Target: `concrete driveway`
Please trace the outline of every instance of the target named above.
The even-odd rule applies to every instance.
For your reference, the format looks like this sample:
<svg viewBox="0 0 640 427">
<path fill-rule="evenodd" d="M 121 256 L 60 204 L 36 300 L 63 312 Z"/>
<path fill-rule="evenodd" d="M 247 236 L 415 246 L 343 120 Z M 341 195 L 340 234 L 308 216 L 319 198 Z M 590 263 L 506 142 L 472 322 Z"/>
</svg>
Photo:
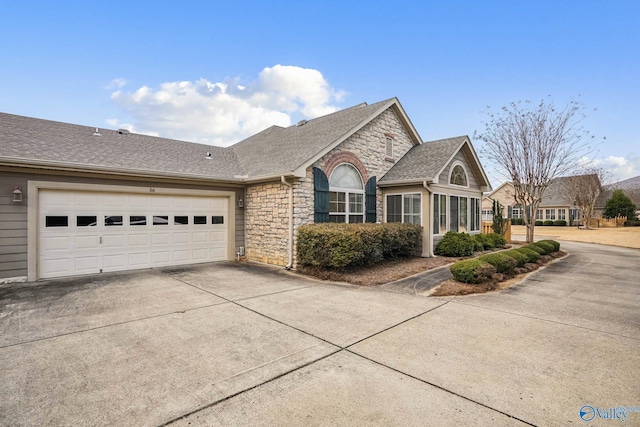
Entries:
<svg viewBox="0 0 640 427">
<path fill-rule="evenodd" d="M 580 416 L 580 408 L 598 426 L 616 422 L 598 418 L 597 410 L 640 406 L 640 251 L 569 242 L 563 245 L 572 255 L 528 276 L 519 286 L 497 293 L 457 298 L 429 298 L 374 288 L 364 288 L 313 281 L 279 270 L 255 265 L 227 263 L 44 282 L 0 286 L 0 425 L 457 425 L 588 425 Z M 628 412 L 625 425 L 640 425 L 640 413 Z"/>
</svg>

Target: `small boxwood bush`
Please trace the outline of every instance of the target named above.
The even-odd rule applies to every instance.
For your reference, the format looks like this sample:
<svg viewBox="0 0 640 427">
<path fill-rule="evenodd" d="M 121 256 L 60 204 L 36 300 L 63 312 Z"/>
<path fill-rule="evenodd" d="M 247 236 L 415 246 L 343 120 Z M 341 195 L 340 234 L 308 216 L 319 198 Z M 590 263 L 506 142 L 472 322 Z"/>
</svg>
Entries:
<svg viewBox="0 0 640 427">
<path fill-rule="evenodd" d="M 554 252 L 556 252 L 560 250 L 560 243 L 554 240 L 550 240 L 549 239 L 545 240 L 541 240 L 538 242 L 536 243 L 548 243 L 554 246 Z"/>
<path fill-rule="evenodd" d="M 564 220 L 555 220 L 553 225 L 556 226 L 566 226 L 567 224 L 568 223 Z"/>
<path fill-rule="evenodd" d="M 509 274 L 513 273 L 513 269 L 517 266 L 517 261 L 513 258 L 509 256 L 502 252 L 498 252 L 480 256 L 479 259 L 492 265 L 495 267 L 498 273 L 502 273 Z"/>
<path fill-rule="evenodd" d="M 544 254 L 543 255 L 549 254 L 553 252 L 555 252 L 555 245 L 552 244 L 548 242 L 537 241 L 539 242 L 534 242 L 532 245 L 538 246 L 544 250 Z"/>
<path fill-rule="evenodd" d="M 528 256 L 514 249 L 510 249 L 512 250 L 504 251 L 503 253 L 516 260 L 517 264 L 517 267 L 521 267 L 525 265 L 528 261 Z"/>
<path fill-rule="evenodd" d="M 442 239 L 437 245 L 434 251 L 436 255 L 451 257 L 469 256 L 473 254 L 475 247 L 475 243 L 469 234 L 465 233 L 458 233 L 453 231 L 449 231 L 444 235 Z"/>
<path fill-rule="evenodd" d="M 503 235 L 496 233 L 490 233 L 486 235 L 488 239 L 492 241 L 495 247 L 503 246 L 507 243 L 505 238 Z"/>
<path fill-rule="evenodd" d="M 554 225 L 554 221 L 552 220 L 545 220 L 543 223 L 544 226 L 552 226 Z"/>
<path fill-rule="evenodd" d="M 528 258 L 527 262 L 530 263 L 534 263 L 538 261 L 540 259 L 541 255 L 540 253 L 531 249 L 526 247 L 521 247 L 523 248 L 514 249 L 517 251 L 527 256 Z"/>
<path fill-rule="evenodd" d="M 512 218 L 512 225 L 524 225 L 524 219 L 522 218 Z"/>
<path fill-rule="evenodd" d="M 488 238 L 487 235 L 483 234 L 476 234 L 472 236 L 472 237 L 476 245 L 476 249 L 477 251 L 481 251 L 487 249 L 493 249 L 495 246 L 492 239 Z"/>
<path fill-rule="evenodd" d="M 492 275 L 496 273 L 496 268 L 488 263 L 476 258 L 477 259 L 471 259 L 459 261 L 453 264 L 450 268 L 450 270 L 456 280 L 465 283 L 481 283 L 491 279 Z"/>
<path fill-rule="evenodd" d="M 541 226 L 543 225 L 543 221 L 541 220 L 536 220 L 534 224 L 536 226 Z"/>
<path fill-rule="evenodd" d="M 338 269 L 350 266 L 371 265 L 385 258 L 393 258 L 412 254 L 420 241 L 422 227 L 410 224 L 338 224 L 324 223 L 303 225 L 298 229 L 297 258 L 300 265 L 317 267 Z"/>
<path fill-rule="evenodd" d="M 525 247 L 537 252 L 538 254 L 543 255 L 546 253 L 546 250 L 539 246 L 533 243 L 530 244 L 525 246 Z"/>
</svg>

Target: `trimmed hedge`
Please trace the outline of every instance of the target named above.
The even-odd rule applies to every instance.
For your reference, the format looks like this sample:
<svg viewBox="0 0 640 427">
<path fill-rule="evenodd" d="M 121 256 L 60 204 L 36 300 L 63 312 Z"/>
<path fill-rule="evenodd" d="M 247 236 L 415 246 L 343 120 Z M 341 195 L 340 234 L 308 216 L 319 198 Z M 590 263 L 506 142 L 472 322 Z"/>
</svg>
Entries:
<svg viewBox="0 0 640 427">
<path fill-rule="evenodd" d="M 490 233 L 486 235 L 488 239 L 490 239 L 493 243 L 495 248 L 496 247 L 503 246 L 507 243 L 505 238 L 503 235 L 496 233 Z"/>
<path fill-rule="evenodd" d="M 487 235 L 483 234 L 476 234 L 472 236 L 472 237 L 476 245 L 476 249 L 477 251 L 481 251 L 487 249 L 492 249 L 496 246 L 495 245 L 492 239 L 488 238 Z"/>
<path fill-rule="evenodd" d="M 513 258 L 506 254 L 502 252 L 495 253 L 483 255 L 477 258 L 492 265 L 495 267 L 498 273 L 512 273 L 514 268 L 517 266 L 517 261 Z"/>
<path fill-rule="evenodd" d="M 349 266 L 371 265 L 384 259 L 411 255 L 418 245 L 422 234 L 422 227 L 416 225 L 396 223 L 390 224 L 342 224 L 324 223 L 320 224 L 307 224 L 298 228 L 297 259 L 301 265 L 325 268 L 341 268 Z"/>
<path fill-rule="evenodd" d="M 526 247 L 522 247 L 514 250 L 517 251 L 527 256 L 528 258 L 527 262 L 530 263 L 534 263 L 538 261 L 540 259 L 541 255 L 540 253 L 531 249 Z"/>
<path fill-rule="evenodd" d="M 555 220 L 553 224 L 555 226 L 566 226 L 567 224 L 568 223 L 564 220 Z"/>
<path fill-rule="evenodd" d="M 515 259 L 517 263 L 517 267 L 521 267 L 525 265 L 528 261 L 528 256 L 514 249 L 502 252 L 506 255 Z"/>
<path fill-rule="evenodd" d="M 543 255 L 551 254 L 549 253 L 555 252 L 555 245 L 551 243 L 547 242 L 540 241 L 532 243 L 532 244 L 541 248 L 545 251 Z"/>
<path fill-rule="evenodd" d="M 470 235 L 466 233 L 458 233 L 453 231 L 449 231 L 444 235 L 442 239 L 437 245 L 435 249 L 435 255 L 454 257 L 468 256 L 473 255 L 475 247 L 474 241 Z"/>
<path fill-rule="evenodd" d="M 556 252 L 560 250 L 560 243 L 554 240 L 546 239 L 548 240 L 541 240 L 537 243 L 548 243 L 554 246 L 554 252 Z"/>
<path fill-rule="evenodd" d="M 552 220 L 545 220 L 543 223 L 544 226 L 552 226 L 554 225 L 554 221 Z"/>
<path fill-rule="evenodd" d="M 512 221 L 512 225 L 524 225 L 524 219 L 522 218 L 512 218 L 511 221 Z"/>
<path fill-rule="evenodd" d="M 465 283 L 481 283 L 491 279 L 492 275 L 496 273 L 496 268 L 490 264 L 479 259 L 469 259 L 460 261 L 459 261 L 451 265 L 450 270 L 456 280 Z"/>
<path fill-rule="evenodd" d="M 546 250 L 539 246 L 533 243 L 526 245 L 525 247 L 530 249 L 536 252 L 541 255 L 544 255 L 546 252 Z"/>
<path fill-rule="evenodd" d="M 536 220 L 534 224 L 536 226 L 541 226 L 543 225 L 543 221 L 539 220 Z"/>
</svg>

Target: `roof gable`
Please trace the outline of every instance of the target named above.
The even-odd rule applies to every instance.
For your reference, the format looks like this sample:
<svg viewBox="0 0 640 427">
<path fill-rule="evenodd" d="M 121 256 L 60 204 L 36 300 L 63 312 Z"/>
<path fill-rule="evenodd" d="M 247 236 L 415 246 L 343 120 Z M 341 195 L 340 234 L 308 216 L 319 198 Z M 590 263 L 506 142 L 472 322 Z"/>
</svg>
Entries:
<svg viewBox="0 0 640 427">
<path fill-rule="evenodd" d="M 412 183 L 425 181 L 430 182 L 437 182 L 439 176 L 453 160 L 457 153 L 462 149 L 465 154 L 481 187 L 490 188 L 490 183 L 467 135 L 456 137 L 426 142 L 411 149 L 379 180 L 379 185 L 392 185 L 406 183 Z"/>
<path fill-rule="evenodd" d="M 286 128 L 272 127 L 230 147 L 237 156 L 244 172 L 249 179 L 275 175 L 292 174 L 303 176 L 305 169 L 389 108 L 392 108 L 408 131 L 415 144 L 420 144 L 420 138 L 397 99 L 392 99 L 369 105 L 364 103 L 327 115 L 313 119 Z"/>
</svg>

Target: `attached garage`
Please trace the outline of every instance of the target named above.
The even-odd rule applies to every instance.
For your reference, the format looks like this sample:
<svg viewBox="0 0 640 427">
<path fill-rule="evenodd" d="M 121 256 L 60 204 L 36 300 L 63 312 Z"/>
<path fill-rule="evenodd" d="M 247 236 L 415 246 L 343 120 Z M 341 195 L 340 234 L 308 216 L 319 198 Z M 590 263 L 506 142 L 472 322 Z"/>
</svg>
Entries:
<svg viewBox="0 0 640 427">
<path fill-rule="evenodd" d="M 37 202 L 29 204 L 29 273 L 36 272 L 36 279 L 49 278 L 226 260 L 232 259 L 234 251 L 234 206 L 235 192 L 186 190 L 140 187 L 103 186 L 45 182 L 29 182 L 29 193 L 36 196 Z"/>
</svg>

